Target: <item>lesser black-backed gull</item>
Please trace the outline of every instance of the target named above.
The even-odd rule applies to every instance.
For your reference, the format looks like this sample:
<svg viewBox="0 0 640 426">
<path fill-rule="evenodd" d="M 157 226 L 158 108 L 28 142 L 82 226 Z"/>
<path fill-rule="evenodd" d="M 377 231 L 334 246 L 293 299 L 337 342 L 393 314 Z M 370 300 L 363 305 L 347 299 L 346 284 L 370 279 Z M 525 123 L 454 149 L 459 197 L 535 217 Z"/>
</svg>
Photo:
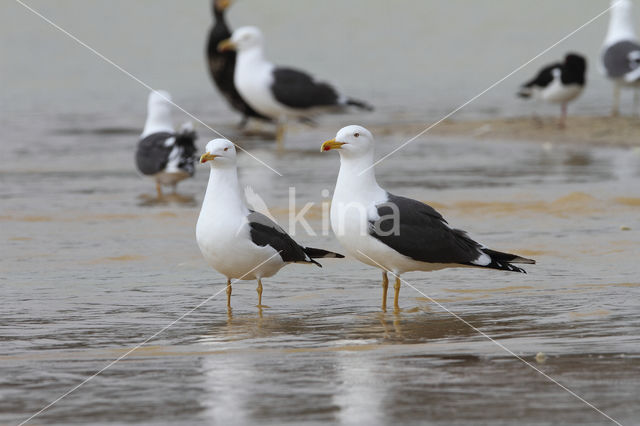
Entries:
<svg viewBox="0 0 640 426">
<path fill-rule="evenodd" d="M 234 31 L 232 37 L 219 45 L 220 50 L 236 49 L 238 53 L 233 82 L 243 98 L 258 112 L 278 122 L 277 140 L 281 149 L 284 135 L 284 126 L 288 118 L 309 121 L 316 115 L 322 112 L 339 110 L 351 106 L 366 110 L 373 109 L 368 104 L 340 94 L 331 84 L 317 80 L 305 72 L 296 69 L 277 66 L 267 60 L 264 53 L 264 39 L 260 29 L 248 25 Z"/>
<path fill-rule="evenodd" d="M 211 267 L 227 277 L 227 305 L 230 309 L 231 287 L 231 280 L 257 280 L 258 306 L 262 306 L 262 279 L 272 276 L 289 263 L 302 263 L 320 265 L 314 258 L 342 258 L 342 255 L 325 250 L 300 246 L 282 228 L 266 216 L 247 208 L 239 182 L 236 161 L 236 150 L 233 143 L 225 139 L 214 139 L 207 144 L 206 153 L 201 156 L 200 163 L 209 162 L 211 170 L 208 184 L 196 228 L 197 242 L 203 256 Z"/>
<path fill-rule="evenodd" d="M 513 263 L 535 263 L 535 261 L 512 254 L 492 250 L 470 238 L 465 231 L 452 228 L 435 209 L 419 201 L 391 194 L 378 185 L 374 171 L 374 140 L 372 134 L 364 127 L 352 125 L 339 130 L 335 138 L 323 143 L 320 151 L 339 150 L 341 163 L 330 211 L 332 229 L 344 248 L 354 257 L 364 263 L 383 270 L 383 290 L 382 309 L 386 311 L 386 300 L 388 284 L 387 270 L 396 276 L 394 304 L 395 310 L 399 309 L 398 300 L 401 280 L 399 275 L 411 271 L 431 271 L 454 267 L 468 267 L 489 268 L 515 272 L 526 272 Z"/>
<path fill-rule="evenodd" d="M 614 92 L 612 115 L 616 117 L 619 113 L 620 93 L 621 88 L 626 87 L 634 88 L 634 113 L 638 108 L 638 92 L 640 88 L 640 41 L 636 35 L 633 23 L 633 6 L 631 0 L 612 0 L 609 25 L 607 35 L 602 50 L 601 58 L 603 70 L 606 76 L 613 82 Z"/>
</svg>

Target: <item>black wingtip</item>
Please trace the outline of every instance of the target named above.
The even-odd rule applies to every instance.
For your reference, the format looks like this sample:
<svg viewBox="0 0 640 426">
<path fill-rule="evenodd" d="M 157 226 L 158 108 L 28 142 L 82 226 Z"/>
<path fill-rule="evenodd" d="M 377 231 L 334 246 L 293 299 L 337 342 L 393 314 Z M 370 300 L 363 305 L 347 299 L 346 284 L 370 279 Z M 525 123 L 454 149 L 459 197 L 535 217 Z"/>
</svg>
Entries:
<svg viewBox="0 0 640 426">
<path fill-rule="evenodd" d="M 536 264 L 536 260 L 526 258 L 518 256 L 508 262 L 512 263 L 529 264 Z"/>
<path fill-rule="evenodd" d="M 526 274 L 527 272 L 522 268 L 521 268 L 509 263 L 496 261 L 492 261 L 487 267 L 490 268 L 507 271 L 514 272 L 522 273 Z"/>
<path fill-rule="evenodd" d="M 312 259 L 317 258 L 344 258 L 344 255 L 337 253 L 321 249 L 309 247 L 304 247 L 303 249 L 307 256 Z"/>
</svg>

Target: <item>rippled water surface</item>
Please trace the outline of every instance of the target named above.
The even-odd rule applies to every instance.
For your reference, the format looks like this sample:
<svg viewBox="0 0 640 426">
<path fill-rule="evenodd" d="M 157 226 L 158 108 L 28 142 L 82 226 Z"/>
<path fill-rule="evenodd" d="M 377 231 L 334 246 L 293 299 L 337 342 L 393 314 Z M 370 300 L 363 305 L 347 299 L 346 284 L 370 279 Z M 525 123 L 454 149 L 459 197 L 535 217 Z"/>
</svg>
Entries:
<svg viewBox="0 0 640 426">
<path fill-rule="evenodd" d="M 323 269 L 294 264 L 264 282 L 266 308 L 259 312 L 254 282 L 234 284 L 231 314 L 226 311 L 224 291 L 224 279 L 205 264 L 195 243 L 194 227 L 207 179 L 207 167 L 199 167 L 195 179 L 179 185 L 186 202 L 152 203 L 153 184 L 135 174 L 132 153 L 144 118 L 145 92 L 107 67 L 96 73 L 98 86 L 92 91 L 85 73 L 73 81 L 60 77 L 78 62 L 93 70 L 97 60 L 18 8 L 4 4 L 0 9 L 13 19 L 2 31 L 21 29 L 18 46 L 2 46 L 11 54 L 32 45 L 37 53 L 61 50 L 70 63 L 55 62 L 52 75 L 32 67 L 21 77 L 15 71 L 22 62 L 35 66 L 40 60 L 22 56 L 6 68 L 13 84 L 3 95 L 0 234 L 3 249 L 0 261 L 0 423 L 18 424 L 121 356 L 128 355 L 35 418 L 32 423 L 253 424 L 611 424 L 610 420 L 551 381 L 550 377 L 624 425 L 640 423 L 640 156 L 636 150 L 482 141 L 469 137 L 440 139 L 427 134 L 376 167 L 379 181 L 390 191 L 429 202 L 452 222 L 492 247 L 535 258 L 539 264 L 527 267 L 528 275 L 465 269 L 407 274 L 401 293 L 401 312 L 380 312 L 380 272 L 350 259 L 323 261 Z M 347 71 L 344 86 L 382 106 L 372 116 L 328 117 L 315 128 L 292 126 L 283 155 L 261 136 L 244 136 L 232 128 L 235 117 L 224 109 L 203 74 L 200 52 L 177 65 L 179 78 L 145 68 L 142 52 L 149 48 L 154 61 L 161 62 L 151 43 L 128 21 L 143 13 L 136 5 L 122 18 L 124 30 L 107 39 L 91 30 L 104 6 L 68 1 L 32 2 L 109 51 L 130 34 L 133 48 L 118 59 L 168 88 L 194 111 L 283 174 L 282 178 L 246 155 L 240 155 L 241 180 L 262 196 L 281 223 L 287 228 L 290 188 L 295 188 L 296 211 L 313 202 L 305 217 L 318 235 L 309 237 L 299 225 L 293 230 L 299 242 L 341 251 L 333 235 L 323 235 L 323 212 L 338 171 L 337 155 L 318 152 L 320 144 L 348 122 L 363 120 L 377 130 L 378 156 L 385 155 L 409 137 L 385 129 L 390 121 L 415 121 L 417 114 L 435 118 L 446 107 L 412 97 L 413 108 L 400 107 L 392 92 L 369 90 Z M 203 11 L 179 15 L 172 22 L 191 23 L 180 47 L 205 32 L 208 18 Z M 474 31 L 492 38 L 496 23 L 484 7 L 475 6 L 479 21 Z M 456 86 L 454 76 L 443 76 L 457 100 L 477 93 L 483 84 Z M 169 22 L 159 6 L 171 9 L 169 2 L 141 2 L 158 21 Z M 233 16 L 239 22 L 255 2 L 239 2 Z M 415 34 L 446 36 L 443 25 L 423 28 Z M 374 21 L 381 23 L 386 9 L 375 2 Z M 77 6 L 81 21 L 66 14 L 63 7 Z M 201 127 L 200 148 L 213 135 Z M 167 54 L 180 58 L 183 53 L 172 44 Z M 297 63 L 320 63 L 299 53 Z M 600 8 L 600 2 L 588 2 L 588 14 Z M 468 11 L 459 19 L 471 22 L 475 14 Z M 457 58 L 470 67 L 474 58 Z M 454 10 L 439 5 L 440 14 Z M 287 10 L 281 0 L 275 10 Z M 587 101 L 585 110 L 598 106 Z M 189 80 L 192 71 L 200 80 Z"/>
</svg>

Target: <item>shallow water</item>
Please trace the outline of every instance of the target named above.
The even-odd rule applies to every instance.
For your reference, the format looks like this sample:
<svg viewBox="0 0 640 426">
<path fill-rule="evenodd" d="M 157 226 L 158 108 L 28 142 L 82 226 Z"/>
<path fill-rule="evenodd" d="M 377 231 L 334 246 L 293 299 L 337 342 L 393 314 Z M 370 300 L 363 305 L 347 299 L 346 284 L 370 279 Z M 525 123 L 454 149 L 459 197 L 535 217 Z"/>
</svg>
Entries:
<svg viewBox="0 0 640 426">
<path fill-rule="evenodd" d="M 101 66 L 90 56 L 13 6 L 1 5 L 13 18 L 0 32 L 25 25 L 31 38 L 3 48 L 14 53 L 29 40 L 39 49 L 81 62 L 105 81 L 92 92 L 86 80 L 66 81 L 56 63 L 48 76 L 33 68 L 22 77 L 9 73 L 15 83 L 4 94 L 3 110 L 0 235 L 3 244 L 0 283 L 4 303 L 0 309 L 0 423 L 17 424 L 202 303 L 198 308 L 34 419 L 34 423 L 249 424 L 390 424 L 610 424 L 606 418 L 471 328 L 470 324 L 625 425 L 640 422 L 640 272 L 637 263 L 640 253 L 640 155 L 635 150 L 479 141 L 472 138 L 423 137 L 377 166 L 378 181 L 390 191 L 430 202 L 455 225 L 491 246 L 537 259 L 526 275 L 464 269 L 408 274 L 401 292 L 401 313 L 380 312 L 380 272 L 351 260 L 324 260 L 322 269 L 293 264 L 264 283 L 266 308 L 258 312 L 254 282 L 234 284 L 231 315 L 226 311 L 224 291 L 224 279 L 205 265 L 195 244 L 194 227 L 207 178 L 207 167 L 199 167 L 195 179 L 179 185 L 181 193 L 194 199 L 188 203 L 149 204 L 154 185 L 134 173 L 133 149 L 144 115 L 145 92 Z M 387 123 L 439 115 L 447 105 L 407 97 L 417 110 L 404 110 L 392 93 L 380 89 L 381 109 L 371 116 L 328 117 L 316 128 L 291 126 L 284 155 L 259 136 L 244 137 L 232 128 L 234 118 L 214 96 L 205 77 L 189 80 L 201 57 L 191 54 L 176 69 L 186 79 L 171 90 L 199 116 L 216 117 L 211 121 L 284 176 L 280 177 L 245 154 L 240 156 L 241 179 L 262 197 L 286 228 L 290 187 L 296 187 L 296 210 L 314 202 L 306 217 L 318 236 L 308 236 L 300 226 L 292 230 L 300 242 L 339 251 L 337 240 L 323 233 L 323 206 L 338 174 L 336 153 L 319 153 L 319 145 L 344 124 L 362 119 L 380 129 L 377 141 L 379 157 L 389 152 L 407 138 L 384 130 Z M 73 5 L 85 21 L 76 21 L 43 2 L 33 2 L 100 44 L 102 37 L 91 29 L 102 6 L 62 0 L 54 4 Z M 118 22 L 125 30 L 104 41 L 106 50 L 127 44 L 120 39 L 138 33 L 132 23 L 143 11 L 126 3 L 131 13 Z M 201 12 L 179 18 L 195 24 L 178 41 L 201 36 L 207 21 Z M 453 76 L 443 76 L 457 103 L 483 85 L 457 86 Z M 491 110 L 489 100 L 468 114 L 501 115 L 513 110 L 509 101 Z M 121 56 L 131 67 L 146 71 L 138 49 Z M 362 85 L 347 71 L 344 86 L 366 98 Z M 491 20 L 483 17 L 473 31 L 490 37 Z M 250 2 L 239 2 L 233 16 L 236 22 L 249 10 Z M 143 3 L 159 19 L 168 19 L 150 3 Z M 587 100 L 583 111 L 596 111 L 599 105 Z M 382 20 L 381 5 L 375 2 L 374 19 Z M 447 28 L 424 27 L 444 37 Z M 212 135 L 203 129 L 199 147 Z M 157 80 L 164 86 L 171 79 L 163 73 Z M 411 78 L 397 84 L 411 90 Z M 474 22 L 472 10 L 460 19 Z M 588 2 L 589 8 L 600 9 L 600 2 Z M 52 98 L 40 89 L 51 86 Z M 299 62 L 321 62 L 300 56 Z M 455 318 L 435 301 L 465 320 Z"/>
<path fill-rule="evenodd" d="M 418 289 L 626 425 L 638 420 L 639 292 L 637 259 L 640 252 L 637 189 L 640 172 L 640 156 L 629 151 L 582 148 L 545 148 L 523 143 L 489 143 L 464 140 L 433 140 L 415 145 L 379 165 L 379 179 L 391 190 L 432 202 L 454 223 L 488 244 L 538 259 L 527 275 L 482 271 L 448 270 L 430 274 L 407 274 L 406 279 L 417 289 L 402 287 L 400 314 L 379 312 L 379 273 L 352 260 L 324 262 L 324 269 L 294 265 L 265 282 L 265 303 L 271 307 L 258 313 L 253 281 L 234 284 L 232 316 L 227 315 L 223 292 L 47 411 L 38 421 L 57 423 L 84 422 L 204 423 L 361 422 L 512 423 L 516 417 L 529 424 L 604 424 L 606 419 L 427 299 Z M 126 157 L 130 136 L 108 136 L 109 148 L 87 153 L 65 171 L 25 165 L 3 173 L 3 290 L 1 420 L 10 423 L 21 420 L 222 289 L 225 281 L 203 263 L 194 241 L 195 207 L 178 205 L 143 207 L 138 196 L 154 189 L 115 157 Z M 338 161 L 332 153 L 292 152 L 279 158 L 265 149 L 263 153 L 276 168 L 288 171 L 281 179 L 246 156 L 241 157 L 243 182 L 252 184 L 286 226 L 287 187 L 296 182 L 299 210 L 306 201 L 317 203 L 307 216 L 315 231 L 321 233 L 322 189 L 332 188 Z M 199 201 L 207 179 L 205 167 L 181 189 Z M 303 242 L 340 250 L 332 236 L 307 237 L 299 227 L 297 238 Z M 120 168 L 82 169 L 95 156 Z M 548 355 L 545 364 L 535 364 L 538 351 Z M 460 154 L 474 151 L 474 164 Z M 509 151 L 509 163 L 498 160 Z"/>
</svg>

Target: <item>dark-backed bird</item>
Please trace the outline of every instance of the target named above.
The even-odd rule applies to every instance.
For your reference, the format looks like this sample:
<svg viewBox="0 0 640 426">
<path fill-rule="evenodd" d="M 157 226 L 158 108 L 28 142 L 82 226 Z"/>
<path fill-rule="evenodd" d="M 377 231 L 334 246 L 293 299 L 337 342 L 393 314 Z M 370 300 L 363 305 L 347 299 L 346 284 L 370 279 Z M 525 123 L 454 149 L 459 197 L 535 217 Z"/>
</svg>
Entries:
<svg viewBox="0 0 640 426">
<path fill-rule="evenodd" d="M 234 76 L 234 83 L 241 95 L 256 111 L 278 122 L 277 140 L 281 149 L 284 135 L 284 126 L 287 119 L 292 118 L 310 122 L 314 116 L 323 112 L 342 110 L 349 106 L 372 111 L 371 106 L 361 101 L 342 95 L 329 83 L 319 81 L 307 73 L 296 69 L 277 66 L 267 60 L 264 53 L 264 37 L 257 27 L 246 26 L 234 31 L 232 37 L 219 45 L 220 50 L 234 49 L 238 51 Z"/>
<path fill-rule="evenodd" d="M 238 127 L 243 128 L 247 123 L 250 117 L 262 120 L 271 121 L 268 117 L 262 115 L 257 112 L 246 103 L 240 95 L 234 85 L 234 72 L 236 60 L 236 52 L 232 50 L 224 51 L 219 51 L 218 46 L 222 41 L 228 39 L 232 34 L 226 21 L 225 13 L 232 0 L 212 0 L 212 8 L 214 24 L 209 33 L 206 51 L 209 72 L 217 88 L 227 101 L 231 107 L 242 114 L 242 118 Z"/>
<path fill-rule="evenodd" d="M 620 94 L 621 88 L 634 88 L 634 114 L 638 111 L 640 83 L 640 43 L 634 29 L 633 20 L 633 6 L 631 0 L 612 0 L 611 5 L 609 25 L 607 35 L 602 50 L 601 58 L 603 71 L 608 78 L 612 81 L 614 90 L 612 112 L 612 116 L 617 116 L 619 112 Z"/>
<path fill-rule="evenodd" d="M 551 103 L 561 105 L 561 117 L 559 123 L 560 127 L 564 127 L 566 123 L 567 109 L 569 103 L 574 100 L 583 92 L 586 82 L 586 75 L 587 63 L 585 57 L 576 53 L 568 53 L 565 57 L 564 62 L 559 62 L 548 65 L 541 69 L 535 78 L 522 85 L 518 93 L 519 97 L 539 99 Z"/>
<path fill-rule="evenodd" d="M 163 198 L 162 186 L 171 186 L 175 195 L 177 183 L 194 175 L 195 169 L 195 141 L 197 137 L 191 122 L 184 123 L 177 133 L 173 127 L 171 115 L 171 98 L 169 93 L 165 91 L 152 91 L 149 96 L 146 122 L 138 143 L 135 158 L 137 167 L 141 174 L 154 178 L 156 185 L 158 199 Z"/>
<path fill-rule="evenodd" d="M 342 258 L 342 255 L 317 248 L 304 247 L 295 242 L 282 228 L 266 216 L 247 208 L 239 182 L 236 161 L 236 150 L 234 144 L 225 139 L 214 139 L 207 144 L 205 153 L 200 158 L 201 163 L 209 163 L 211 168 L 209 181 L 196 227 L 197 242 L 203 256 L 210 266 L 227 277 L 227 305 L 230 309 L 231 287 L 231 280 L 257 280 L 258 306 L 262 307 L 262 279 L 273 276 L 283 267 L 291 263 L 300 263 L 321 266 L 314 258 Z"/>
<path fill-rule="evenodd" d="M 386 310 L 388 282 L 387 271 L 395 276 L 394 309 L 399 309 L 400 274 L 411 271 L 432 271 L 455 267 L 486 268 L 525 273 L 513 263 L 532 264 L 536 261 L 511 254 L 493 250 L 475 241 L 464 231 L 451 227 L 441 214 L 428 205 L 418 201 L 389 193 L 378 185 L 374 171 L 374 140 L 372 134 L 364 127 L 352 125 L 341 129 L 334 138 L 323 143 L 320 151 L 338 150 L 341 163 L 331 205 L 330 216 L 332 229 L 346 251 L 363 263 L 382 269 L 382 284 L 383 290 L 382 309 Z"/>
</svg>

